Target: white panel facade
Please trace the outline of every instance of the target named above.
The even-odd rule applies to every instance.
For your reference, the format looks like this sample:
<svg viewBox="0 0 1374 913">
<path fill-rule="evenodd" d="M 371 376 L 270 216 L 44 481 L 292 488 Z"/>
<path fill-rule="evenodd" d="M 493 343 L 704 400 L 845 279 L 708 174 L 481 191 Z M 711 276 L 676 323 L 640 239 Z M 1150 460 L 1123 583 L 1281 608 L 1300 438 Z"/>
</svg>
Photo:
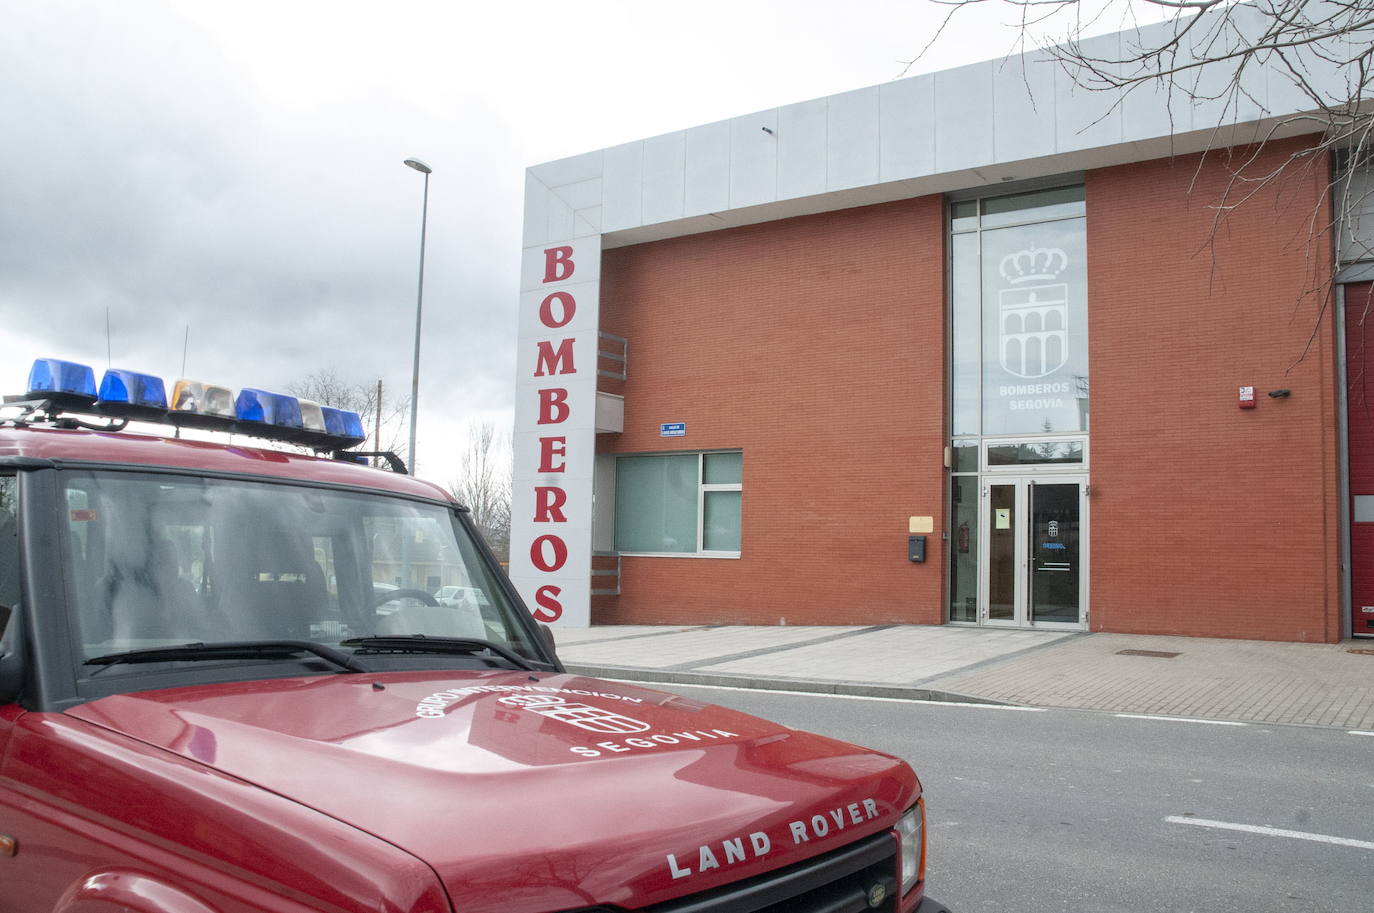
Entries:
<svg viewBox="0 0 1374 913">
<path fill-rule="evenodd" d="M 601 207 L 597 206 L 577 211 L 574 220 L 574 237 L 581 237 L 589 235 L 599 235 L 602 229 L 601 212 Z"/>
<path fill-rule="evenodd" d="M 935 74 L 935 171 L 955 171 L 987 165 L 994 161 L 993 101 L 993 63 L 984 62 Z"/>
<path fill-rule="evenodd" d="M 596 386 L 601 238 L 596 235 L 552 240 L 526 247 L 523 253 L 518 328 L 510 564 L 510 577 L 536 619 L 544 623 L 580 627 L 590 624 L 592 489 L 595 456 Z"/>
<path fill-rule="evenodd" d="M 513 475 L 522 478 L 538 478 L 540 485 L 560 480 L 570 484 L 590 479 L 593 474 L 589 467 L 574 461 L 561 461 L 564 467 L 556 478 L 539 470 L 546 458 L 542 451 L 541 439 L 548 437 L 551 431 L 556 430 L 557 436 L 561 436 L 566 432 L 584 432 L 590 429 L 570 429 L 561 427 L 557 429 L 544 428 L 534 432 L 521 432 L 513 436 L 512 445 L 514 453 Z M 520 494 L 528 503 L 533 505 L 533 488 Z M 534 522 L 532 509 L 521 512 L 521 517 L 528 513 L 527 522 Z M 555 446 L 550 450 L 555 457 L 563 448 Z M 559 465 L 560 461 L 555 458 L 550 465 Z"/>
<path fill-rule="evenodd" d="M 722 211 L 730 208 L 730 178 L 731 124 L 724 121 L 686 130 L 686 151 L 684 167 L 684 215 L 689 217 Z"/>
<path fill-rule="evenodd" d="M 730 208 L 741 208 L 773 202 L 777 199 L 777 171 L 778 149 L 776 133 L 778 123 L 776 109 L 736 118 L 730 122 Z"/>
<path fill-rule="evenodd" d="M 542 243 L 547 237 L 548 210 L 550 204 L 551 194 L 548 187 L 535 177 L 532 171 L 526 171 L 525 180 L 523 238 L 523 244 L 527 246 L 533 244 Z"/>
<path fill-rule="evenodd" d="M 933 173 L 935 166 L 934 143 L 934 103 L 935 80 L 932 74 L 899 80 L 883 85 L 880 90 L 880 180 L 884 182 L 915 178 Z"/>
<path fill-rule="evenodd" d="M 542 388 L 551 383 L 547 376 L 538 376 L 537 372 L 548 367 L 539 365 L 541 358 L 548 359 L 545 350 L 568 356 L 575 366 L 579 381 L 587 368 L 594 374 L 596 365 L 597 341 L 595 332 L 577 332 L 570 337 L 571 330 L 566 328 L 521 338 L 530 340 L 531 345 L 521 345 L 517 353 L 517 392 L 524 388 Z M 595 427 L 594 410 L 577 411 L 562 423 L 562 427 L 575 428 Z M 583 284 L 583 288 L 593 291 L 598 289 L 597 284 Z M 561 345 L 568 337 L 573 339 L 572 345 L 565 348 Z M 522 294 L 522 305 L 530 299 Z M 537 302 L 541 297 L 536 293 L 532 298 Z M 526 321 L 522 316 L 521 323 Z"/>
<path fill-rule="evenodd" d="M 528 170 L 546 186 L 559 187 L 601 178 L 603 173 L 602 151 L 598 150 L 534 166 Z"/>
<path fill-rule="evenodd" d="M 543 278 L 546 274 L 542 251 L 546 248 L 572 244 L 573 240 L 557 240 L 549 239 L 526 247 L 522 260 L 521 289 L 522 295 L 543 289 L 545 285 Z M 565 283 L 569 285 L 576 283 L 599 283 L 600 275 L 600 255 L 594 258 L 581 257 L 577 262 L 574 275 Z M 532 256 L 531 252 L 537 246 L 540 250 L 540 256 Z M 584 308 L 579 307 L 578 318 L 585 318 Z M 586 243 L 586 238 L 577 238 L 578 245 Z M 520 317 L 523 324 L 524 315 Z"/>
<path fill-rule="evenodd" d="M 575 233 L 575 216 L 573 208 L 566 203 L 555 194 L 550 194 L 548 198 L 548 210 L 545 237 L 572 237 Z"/>
<path fill-rule="evenodd" d="M 979 63 L 736 118 L 532 167 L 526 184 L 526 244 L 574 234 L 631 232 L 649 226 L 666 226 L 651 233 L 654 238 L 970 186 L 969 179 L 986 182 L 1056 173 L 1202 149 L 1218 123 L 1248 123 L 1300 112 L 1312 104 L 1277 67 L 1249 67 L 1238 105 L 1194 99 L 1182 88 L 1171 93 L 1145 84 L 1125 94 L 1081 88 L 1042 51 Z M 1134 46 L 1157 44 L 1175 31 L 1172 23 L 1162 23 L 1142 29 L 1087 39 L 1080 47 L 1085 54 L 1108 59 Z M 1345 86 L 1335 65 L 1312 56 L 1305 74 L 1312 88 L 1330 98 L 1340 98 Z M 1178 82 L 1206 95 L 1224 89 L 1231 68 L 1224 63 L 1198 75 L 1181 74 Z M 1014 166 L 1039 159 L 1050 161 L 1044 172 Z M 1232 11 L 1235 21 L 1248 29 L 1247 13 Z M 1125 143 L 1150 144 L 1136 149 L 1116 149 Z M 732 216 L 734 210 L 758 208 L 746 216 Z M 719 223 L 698 220 L 707 215 L 721 216 Z"/>
<path fill-rule="evenodd" d="M 777 191 L 780 200 L 821 194 L 827 189 L 827 99 L 819 99 L 780 108 L 777 117 L 777 144 L 778 148 Z"/>
<path fill-rule="evenodd" d="M 868 186 L 878 182 L 880 171 L 880 92 L 877 86 L 828 97 L 827 177 L 827 189 L 832 191 Z"/>
<path fill-rule="evenodd" d="M 1071 77 L 1060 68 L 1055 71 L 1056 103 L 1053 113 L 1055 120 L 1058 151 L 1081 150 L 1123 142 L 1122 117 L 1119 93 L 1112 91 L 1100 91 L 1076 85 Z M 1082 53 L 1112 58 L 1120 53 L 1119 35 L 1112 34 L 1086 40 L 1082 44 Z"/>
<path fill-rule="evenodd" d="M 643 171 L 642 217 L 644 225 L 681 219 L 685 214 L 685 180 L 686 132 L 678 132 L 644 140 Z"/>
<path fill-rule="evenodd" d="M 602 209 L 602 231 L 606 232 L 638 226 L 643 223 L 642 208 L 644 142 L 636 142 L 605 149 Z"/>
<path fill-rule="evenodd" d="M 603 186 L 604 182 L 601 177 L 595 178 L 557 186 L 551 189 L 553 195 L 576 211 L 584 210 L 591 207 L 599 207 L 602 203 Z"/>
<path fill-rule="evenodd" d="M 1172 109 L 1167 99 L 1167 91 L 1155 85 L 1143 85 L 1121 100 L 1123 131 L 1123 140 L 1128 141 L 1143 141 L 1151 138 L 1170 135 L 1171 130 L 1170 116 L 1180 113 Z M 1181 131 L 1186 130 L 1191 122 L 1191 112 L 1183 110 L 1184 122 L 1177 127 Z"/>
<path fill-rule="evenodd" d="M 1053 154 L 1057 151 L 1055 74 L 1058 66 L 1049 56 L 1028 54 L 1014 60 L 994 66 L 993 81 L 995 119 L 993 124 L 995 157 L 999 161 L 1035 158 Z"/>
</svg>

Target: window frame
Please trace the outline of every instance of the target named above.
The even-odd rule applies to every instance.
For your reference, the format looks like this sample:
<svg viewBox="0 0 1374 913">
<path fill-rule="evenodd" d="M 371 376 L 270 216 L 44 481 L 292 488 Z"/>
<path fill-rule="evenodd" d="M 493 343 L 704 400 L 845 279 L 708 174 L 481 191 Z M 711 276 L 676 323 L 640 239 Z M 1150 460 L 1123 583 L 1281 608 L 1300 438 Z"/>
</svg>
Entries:
<svg viewBox="0 0 1374 913">
<path fill-rule="evenodd" d="M 1086 183 L 1082 171 L 1019 182 L 995 189 L 986 186 L 945 194 L 945 224 L 947 247 L 944 260 L 945 264 L 946 327 L 945 343 L 949 358 L 945 373 L 947 389 L 945 406 L 947 426 L 953 432 L 958 421 L 956 410 L 959 388 L 955 359 L 957 303 L 955 299 L 956 247 L 955 238 L 973 237 L 977 281 L 972 289 L 977 295 L 976 334 L 978 342 L 978 375 L 976 383 L 964 393 L 973 396 L 977 409 L 977 431 L 961 428 L 950 438 L 963 439 L 1033 435 L 1035 432 L 1005 432 L 989 433 L 986 420 L 985 383 L 985 319 L 983 293 L 983 233 L 1015 228 L 1082 220 L 1086 229 Z M 1081 189 L 1083 194 L 1082 212 L 1036 217 L 1034 208 L 1020 211 L 1029 214 L 1023 219 L 1014 218 L 989 226 L 984 224 L 984 202 L 1056 190 Z M 955 226 L 955 208 L 971 203 L 975 210 L 971 222 Z M 1089 434 L 1089 427 L 1052 433 L 1062 435 Z M 984 462 L 980 446 L 980 466 Z"/>
<path fill-rule="evenodd" d="M 1089 467 L 1089 436 L 1083 433 L 1068 433 L 1070 434 L 1025 435 L 1002 437 L 987 437 L 979 439 L 979 473 L 988 475 L 1007 474 L 1032 475 L 1042 473 L 1087 472 Z M 1081 448 L 1081 460 L 1075 462 L 1067 461 L 1055 461 L 997 464 L 991 462 L 989 452 L 992 447 L 1055 444 L 1060 443 L 1078 444 Z"/>
<path fill-rule="evenodd" d="M 697 480 L 695 530 L 695 552 L 674 552 L 627 550 L 615 547 L 615 553 L 622 556 L 645 557 L 738 559 L 742 556 L 743 534 L 742 480 L 743 476 L 743 448 L 693 451 L 657 451 L 615 454 L 617 487 L 617 504 L 619 500 L 619 460 L 624 459 L 651 457 L 696 456 Z M 705 506 L 706 494 L 712 492 L 737 492 L 741 493 L 740 504 L 741 550 L 706 550 L 704 546 L 705 532 Z M 741 460 L 740 483 L 705 483 L 705 457 L 709 455 L 739 453 Z M 616 530 L 612 529 L 612 540 L 614 545 Z"/>
</svg>

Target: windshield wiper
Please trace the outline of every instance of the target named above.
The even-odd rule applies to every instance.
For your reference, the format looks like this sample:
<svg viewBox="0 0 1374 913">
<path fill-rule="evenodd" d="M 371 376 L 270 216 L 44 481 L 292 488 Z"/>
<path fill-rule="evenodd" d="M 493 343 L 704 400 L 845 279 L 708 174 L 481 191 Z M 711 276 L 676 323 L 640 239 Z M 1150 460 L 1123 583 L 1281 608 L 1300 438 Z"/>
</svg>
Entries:
<svg viewBox="0 0 1374 913">
<path fill-rule="evenodd" d="M 303 653 L 310 653 L 350 672 L 363 672 L 370 671 L 355 661 L 349 654 L 312 641 L 292 640 L 264 640 L 260 641 L 237 641 L 205 644 L 199 642 L 171 646 L 147 648 L 105 655 L 86 660 L 84 665 L 99 665 L 108 668 L 116 664 L 196 660 L 285 658 Z M 103 669 L 92 674 L 99 674 Z"/>
<path fill-rule="evenodd" d="M 479 638 L 457 637 L 433 637 L 420 634 L 358 637 L 342 641 L 340 645 L 362 648 L 357 652 L 450 653 L 474 653 L 487 649 L 525 671 L 536 671 L 536 665 L 530 660 L 497 643 Z M 548 668 L 545 664 L 539 663 L 537 667 Z"/>
</svg>

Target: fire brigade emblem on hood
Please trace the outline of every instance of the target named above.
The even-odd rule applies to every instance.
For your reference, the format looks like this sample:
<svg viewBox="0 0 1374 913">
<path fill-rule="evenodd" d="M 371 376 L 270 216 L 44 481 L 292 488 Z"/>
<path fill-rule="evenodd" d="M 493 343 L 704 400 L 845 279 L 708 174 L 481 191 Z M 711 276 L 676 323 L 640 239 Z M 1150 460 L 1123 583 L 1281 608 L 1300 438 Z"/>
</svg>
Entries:
<svg viewBox="0 0 1374 913">
<path fill-rule="evenodd" d="M 649 724 L 612 711 L 576 702 L 569 702 L 555 695 L 541 694 L 511 695 L 498 699 L 501 704 L 520 708 L 594 732 L 620 734 L 644 732 L 650 728 Z"/>
<path fill-rule="evenodd" d="M 1054 281 L 1068 265 L 1068 257 L 1062 249 L 1033 247 L 1004 256 L 999 265 L 999 272 L 1011 287 L 998 291 L 999 362 L 1005 371 L 1018 377 L 1033 379 L 1048 376 L 1068 362 L 1068 317 L 1067 284 Z"/>
</svg>

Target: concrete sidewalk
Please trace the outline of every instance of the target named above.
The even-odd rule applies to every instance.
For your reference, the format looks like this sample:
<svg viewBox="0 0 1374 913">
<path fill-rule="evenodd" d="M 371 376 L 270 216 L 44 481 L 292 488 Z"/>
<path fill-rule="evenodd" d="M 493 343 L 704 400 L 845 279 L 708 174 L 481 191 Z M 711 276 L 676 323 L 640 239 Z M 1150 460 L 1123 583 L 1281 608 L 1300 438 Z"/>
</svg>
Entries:
<svg viewBox="0 0 1374 913">
<path fill-rule="evenodd" d="M 1327 645 L 1140 635 L 1070 633 L 944 626 L 800 627 L 704 626 L 600 626 L 556 631 L 560 656 L 572 672 L 649 682 L 707 684 L 918 699 L 1003 703 L 1210 719 L 1310 725 L 1374 731 L 1374 639 Z"/>
</svg>

